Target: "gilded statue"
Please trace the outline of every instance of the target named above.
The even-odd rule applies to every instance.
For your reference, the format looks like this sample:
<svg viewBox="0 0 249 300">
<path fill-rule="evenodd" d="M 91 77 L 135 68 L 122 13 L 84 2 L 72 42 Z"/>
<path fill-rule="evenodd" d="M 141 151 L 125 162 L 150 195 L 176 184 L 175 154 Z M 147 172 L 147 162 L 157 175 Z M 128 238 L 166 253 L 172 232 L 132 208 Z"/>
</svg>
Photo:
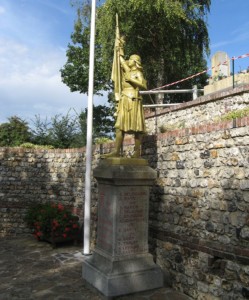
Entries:
<svg viewBox="0 0 249 300">
<path fill-rule="evenodd" d="M 134 153 L 132 157 L 136 158 L 140 157 L 142 137 L 145 132 L 145 123 L 144 112 L 142 102 L 142 97 L 138 91 L 147 89 L 147 83 L 143 75 L 143 70 L 140 55 L 132 54 L 127 62 L 124 58 L 124 38 L 119 36 L 118 20 L 117 19 L 116 36 L 112 74 L 112 79 L 114 82 L 114 88 L 115 98 L 117 105 L 115 129 L 116 133 L 115 146 L 115 150 L 104 157 L 121 157 L 121 150 L 125 134 L 134 134 L 135 142 Z"/>
</svg>

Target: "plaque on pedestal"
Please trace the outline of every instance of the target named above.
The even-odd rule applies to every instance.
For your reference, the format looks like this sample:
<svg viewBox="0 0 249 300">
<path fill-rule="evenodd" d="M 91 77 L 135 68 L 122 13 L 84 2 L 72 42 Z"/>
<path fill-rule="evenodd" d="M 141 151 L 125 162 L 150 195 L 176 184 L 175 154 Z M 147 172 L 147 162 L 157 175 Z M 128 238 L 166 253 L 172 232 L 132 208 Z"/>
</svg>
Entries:
<svg viewBox="0 0 249 300">
<path fill-rule="evenodd" d="M 163 278 L 161 270 L 153 261 L 152 255 L 148 253 L 148 220 L 149 188 L 153 183 L 156 177 L 156 172 L 148 166 L 147 161 L 143 159 L 108 158 L 101 161 L 100 165 L 94 170 L 94 176 L 98 182 L 99 196 L 98 213 L 97 244 L 92 256 L 83 263 L 83 278 L 105 295 L 109 297 L 132 293 L 162 287 L 163 283 Z"/>
</svg>

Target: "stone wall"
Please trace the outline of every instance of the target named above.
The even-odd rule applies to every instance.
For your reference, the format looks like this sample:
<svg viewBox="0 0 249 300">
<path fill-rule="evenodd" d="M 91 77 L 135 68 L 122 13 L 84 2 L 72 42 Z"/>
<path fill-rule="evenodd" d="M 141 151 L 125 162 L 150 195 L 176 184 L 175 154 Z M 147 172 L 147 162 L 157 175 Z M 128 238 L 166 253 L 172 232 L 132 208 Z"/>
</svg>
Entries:
<svg viewBox="0 0 249 300">
<path fill-rule="evenodd" d="M 163 109 L 162 108 L 154 109 L 156 111 L 148 112 L 146 120 L 148 133 L 153 134 L 160 132 L 162 127 L 163 132 L 171 130 L 177 130 L 203 124 L 216 122 L 222 116 L 233 110 L 242 109 L 249 106 L 249 85 L 243 85 L 235 88 L 234 89 L 230 88 L 222 91 L 197 98 L 196 100 L 183 103 Z"/>
<path fill-rule="evenodd" d="M 83 215 L 84 174 L 85 170 L 85 149 L 47 150 L 35 150 L 19 148 L 0 148 L 0 216 L 1 220 L 0 227 L 0 236 L 11 235 L 30 232 L 23 220 L 27 209 L 32 203 L 53 201 L 61 203 L 70 209 L 79 216 L 82 223 Z M 97 199 L 94 192 L 97 184 L 93 181 L 93 202 Z"/>
<path fill-rule="evenodd" d="M 162 134 L 158 134 L 155 146 L 150 149 L 150 159 L 152 166 L 158 171 L 158 177 L 151 194 L 150 221 L 150 239 L 151 250 L 154 254 L 157 262 L 165 272 L 166 280 L 171 280 L 174 287 L 196 299 L 242 299 L 249 294 L 249 217 L 248 213 L 249 191 L 249 117 L 233 121 L 220 123 L 212 127 L 203 125 Z"/>
<path fill-rule="evenodd" d="M 152 166 L 158 173 L 158 178 L 152 190 L 150 204 L 150 246 L 157 262 L 164 270 L 166 281 L 171 283 L 174 288 L 182 291 L 194 299 L 204 299 L 209 300 L 224 299 L 228 300 L 249 298 L 249 193 L 249 117 L 242 118 L 224 122 L 218 121 L 219 117 L 231 111 L 248 107 L 249 103 L 249 85 L 200 97 L 196 100 L 165 109 L 158 109 L 154 112 L 147 113 L 147 126 L 151 135 L 145 139 L 144 151 Z M 161 133 L 159 128 L 164 125 L 165 133 Z"/>
<path fill-rule="evenodd" d="M 212 122 L 217 114 L 248 106 L 248 97 L 249 87 L 241 87 L 234 90 L 206 96 L 159 113 L 155 118 L 151 113 L 148 117 L 148 124 L 152 124 L 150 134 L 143 139 L 142 156 L 148 159 L 151 167 L 157 171 L 158 177 L 151 191 L 150 202 L 150 248 L 158 265 L 162 267 L 167 283 L 198 300 L 211 299 L 231 300 L 249 298 L 249 187 L 249 117 L 221 122 Z M 84 149 L 58 150 L 33 150 L 14 148 L 0 148 L 0 204 L 1 222 L 0 229 L 2 235 L 28 233 L 22 218 L 29 204 L 35 201 L 59 201 L 73 209 L 83 219 L 85 156 Z M 95 238 L 97 204 L 96 181 L 92 182 L 92 221 L 93 243 Z M 173 119 L 177 124 L 185 120 L 185 126 L 172 129 L 159 134 L 154 126 L 161 122 L 172 122 Z M 113 143 L 94 147 L 94 155 L 93 168 L 98 163 L 100 153 L 109 152 L 113 147 Z M 128 138 L 124 146 L 125 153 L 129 155 L 132 151 L 133 139 Z"/>
</svg>

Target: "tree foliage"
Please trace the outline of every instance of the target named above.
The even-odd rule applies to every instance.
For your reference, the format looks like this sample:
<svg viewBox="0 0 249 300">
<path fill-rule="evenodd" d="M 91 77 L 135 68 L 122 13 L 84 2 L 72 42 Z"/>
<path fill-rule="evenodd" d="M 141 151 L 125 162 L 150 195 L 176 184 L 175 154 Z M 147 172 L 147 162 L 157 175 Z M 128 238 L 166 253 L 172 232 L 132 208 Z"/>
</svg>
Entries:
<svg viewBox="0 0 249 300">
<path fill-rule="evenodd" d="M 78 125 L 78 121 L 76 116 L 71 116 L 69 112 L 64 116 L 62 115 L 56 115 L 52 118 L 51 123 L 51 127 L 49 130 L 50 135 L 52 143 L 52 145 L 56 147 L 57 148 L 69 148 L 73 147 L 75 143 L 75 139 L 79 131 Z"/>
<path fill-rule="evenodd" d="M 4 147 L 5 146 L 9 147 L 18 146 L 25 142 L 29 142 L 31 139 L 31 133 L 27 122 L 19 117 L 17 116 L 13 116 L 9 118 L 8 117 L 8 122 L 0 124 L 0 146 Z"/>
<path fill-rule="evenodd" d="M 17 116 L 13 116 L 8 119 L 8 122 L 0 124 L 0 147 L 6 147 L 25 146 L 34 148 L 37 145 L 56 148 L 78 148 L 86 145 L 87 125 L 87 108 L 79 114 L 70 110 L 66 115 L 57 114 L 48 121 L 48 118 L 42 119 L 39 115 L 35 115 L 35 119 L 32 122 L 31 128 L 28 123 Z M 111 139 L 113 136 L 113 132 L 114 120 L 112 116 L 112 108 L 100 105 L 93 107 L 93 143 L 97 143 Z"/>
<path fill-rule="evenodd" d="M 94 139 L 106 137 L 111 138 L 113 134 L 114 120 L 112 116 L 113 114 L 113 109 L 110 107 L 105 106 L 101 105 L 97 105 L 99 106 L 94 106 L 93 111 L 93 126 L 94 130 L 93 135 Z"/>
<path fill-rule="evenodd" d="M 148 89 L 153 88 L 182 79 L 205 69 L 206 65 L 205 57 L 209 52 L 209 42 L 206 17 L 210 7 L 211 0 L 129 0 L 125 1 L 121 0 L 107 0 L 98 8 L 96 26 L 95 65 L 95 92 L 103 90 L 110 89 L 111 85 L 110 79 L 113 54 L 113 49 L 115 34 L 115 13 L 119 15 L 121 33 L 126 36 L 125 54 L 128 56 L 135 53 L 142 57 L 145 76 L 148 81 Z M 81 92 L 87 92 L 88 76 L 89 34 L 89 15 L 85 14 L 79 14 L 78 19 L 75 24 L 75 30 L 72 36 L 72 44 L 69 45 L 67 52 L 67 62 L 61 71 L 63 82 L 69 86 L 72 91 L 77 90 Z M 203 75 L 184 82 L 178 87 L 183 88 L 188 88 L 195 84 L 204 85 L 207 77 Z M 75 76 L 81 68 L 80 78 Z M 82 21 L 82 15 L 84 15 L 84 21 Z"/>
<path fill-rule="evenodd" d="M 61 76 L 63 83 L 67 84 L 71 91 L 72 92 L 77 91 L 81 93 L 88 93 L 89 61 L 89 52 L 90 36 L 89 19 L 90 9 L 88 4 L 85 4 L 82 8 L 78 8 L 78 16 L 76 21 L 74 25 L 74 31 L 71 36 L 72 44 L 68 44 L 67 57 L 67 62 L 61 70 Z M 96 94 L 101 94 L 100 91 L 106 90 L 109 88 L 106 84 L 106 80 L 107 76 L 106 71 L 103 67 L 101 60 L 99 58 L 101 55 L 101 48 L 97 45 L 95 49 L 95 53 L 96 57 L 95 62 L 95 86 L 94 86 Z"/>
<path fill-rule="evenodd" d="M 33 122 L 34 128 L 32 131 L 33 137 L 32 139 L 35 144 L 40 145 L 51 145 L 57 148 L 75 148 L 82 147 L 86 145 L 87 126 L 87 108 L 79 114 L 75 113 L 73 115 L 70 111 L 65 115 L 58 114 L 51 118 L 50 123 L 47 119 L 43 121 L 41 120 L 40 116 L 34 116 L 37 118 Z M 93 106 L 93 141 L 99 138 L 111 138 L 113 134 L 114 119 L 108 115 L 112 115 L 111 108 L 105 106 L 99 105 L 97 106 Z"/>
<path fill-rule="evenodd" d="M 50 145 L 56 148 L 66 148 L 81 147 L 85 145 L 85 137 L 84 139 L 85 132 L 81 130 L 80 121 L 80 117 L 76 114 L 71 114 L 70 109 L 66 115 L 58 114 L 52 117 L 50 121 L 48 119 L 42 120 L 39 115 L 35 115 L 35 120 L 33 121 L 32 140 L 34 144 L 39 145 Z"/>
<path fill-rule="evenodd" d="M 93 123 L 92 138 L 94 142 L 95 142 L 104 138 L 110 139 L 114 136 L 113 135 L 114 120 L 112 116 L 113 115 L 112 108 L 105 106 L 101 105 L 97 105 L 99 106 L 93 106 Z M 87 112 L 88 112 L 87 108 L 79 114 L 79 122 L 81 130 L 83 134 L 82 139 L 83 137 L 84 145 L 86 145 L 87 129 Z"/>
<path fill-rule="evenodd" d="M 52 124 L 48 121 L 47 116 L 44 120 L 42 119 L 41 119 L 40 115 L 35 115 L 35 120 L 32 120 L 33 124 L 32 137 L 32 142 L 37 145 L 52 145 L 52 141 L 50 128 L 50 124 Z"/>
</svg>

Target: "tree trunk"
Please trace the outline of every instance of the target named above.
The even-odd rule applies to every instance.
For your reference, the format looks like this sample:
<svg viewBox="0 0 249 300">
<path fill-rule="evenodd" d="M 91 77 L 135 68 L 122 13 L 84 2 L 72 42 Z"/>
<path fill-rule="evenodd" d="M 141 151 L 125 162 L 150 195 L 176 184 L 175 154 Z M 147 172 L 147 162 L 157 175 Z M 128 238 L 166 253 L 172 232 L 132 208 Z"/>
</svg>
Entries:
<svg viewBox="0 0 249 300">
<path fill-rule="evenodd" d="M 164 64 L 165 62 L 163 57 L 162 54 L 159 60 L 160 60 L 160 67 L 158 71 L 157 84 L 157 86 L 161 87 L 162 86 L 165 84 L 164 71 Z M 156 104 L 163 104 L 164 96 L 164 94 L 156 94 L 155 97 Z"/>
</svg>

